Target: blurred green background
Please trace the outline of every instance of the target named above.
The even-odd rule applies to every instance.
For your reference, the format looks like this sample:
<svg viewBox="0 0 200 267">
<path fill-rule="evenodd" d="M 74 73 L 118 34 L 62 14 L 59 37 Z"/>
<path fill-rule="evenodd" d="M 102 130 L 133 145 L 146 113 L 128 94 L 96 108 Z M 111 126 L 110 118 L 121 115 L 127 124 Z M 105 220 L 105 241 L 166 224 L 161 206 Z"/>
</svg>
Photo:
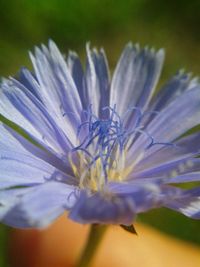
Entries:
<svg viewBox="0 0 200 267">
<path fill-rule="evenodd" d="M 142 45 L 149 45 L 157 48 L 164 47 L 166 50 L 166 63 L 163 71 L 162 82 L 175 73 L 179 68 L 183 68 L 194 73 L 194 75 L 199 75 L 200 71 L 200 0 L 192 0 L 188 1 L 182 0 L 169 1 L 151 0 L 34 0 L 0 0 L 0 76 L 14 75 L 22 65 L 30 66 L 27 50 L 32 50 L 34 45 L 47 42 L 49 38 L 53 39 L 65 54 L 70 49 L 77 50 L 84 59 L 85 41 L 91 41 L 91 44 L 98 47 L 103 46 L 107 53 L 111 69 L 113 69 L 115 64 L 124 45 L 129 41 L 138 42 Z M 171 211 L 161 210 L 155 210 L 139 217 L 139 220 L 147 222 L 163 230 L 180 238 L 196 243 L 200 244 L 200 222 L 189 219 L 181 215 Z M 0 224 L 0 267 L 8 266 L 6 256 L 7 228 Z"/>
</svg>

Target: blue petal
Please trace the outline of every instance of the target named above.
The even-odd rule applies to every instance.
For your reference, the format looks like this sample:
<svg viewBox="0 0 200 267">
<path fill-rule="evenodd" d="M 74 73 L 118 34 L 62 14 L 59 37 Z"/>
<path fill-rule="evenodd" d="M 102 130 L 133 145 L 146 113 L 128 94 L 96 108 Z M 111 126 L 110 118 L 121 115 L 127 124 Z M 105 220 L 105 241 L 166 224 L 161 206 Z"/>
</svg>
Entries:
<svg viewBox="0 0 200 267">
<path fill-rule="evenodd" d="M 131 182 L 123 183 L 114 183 L 110 184 L 110 191 L 122 197 L 124 197 L 130 199 L 135 203 L 135 207 L 134 209 L 135 213 L 138 213 L 145 212 L 152 209 L 160 207 L 170 199 L 177 195 L 180 195 L 180 189 L 178 188 L 162 184 L 162 179 L 158 178 L 151 181 L 149 181 L 146 179 L 142 179 Z"/>
<path fill-rule="evenodd" d="M 169 184 L 176 183 L 180 183 L 193 182 L 200 181 L 200 171 L 198 172 L 192 172 L 187 174 L 186 172 L 186 174 L 178 175 L 175 177 L 169 178 L 171 179 L 165 182 L 167 183 L 171 183 Z"/>
<path fill-rule="evenodd" d="M 164 53 L 162 49 L 156 53 L 153 49 L 144 48 L 146 49 L 141 49 L 136 45 L 128 44 L 125 48 L 117 66 L 113 76 L 111 87 L 110 106 L 113 107 L 116 103 L 118 115 L 123 115 L 127 110 L 129 108 L 137 106 L 142 108 L 146 107 L 153 93 L 161 72 L 163 62 L 164 58 Z"/>
<path fill-rule="evenodd" d="M 147 157 L 143 158 L 134 168 L 134 172 L 129 176 L 133 178 L 146 177 L 158 177 L 158 176 L 171 178 L 172 177 L 191 172 L 196 172 L 200 170 L 199 159 L 194 157 L 199 156 L 200 148 L 200 134 L 196 133 L 189 136 L 185 137 L 174 143 L 174 146 L 169 146 L 163 147 L 152 154 L 147 152 Z"/>
<path fill-rule="evenodd" d="M 193 155 L 194 157 L 200 154 L 200 133 L 195 133 L 180 139 L 179 141 L 172 143 L 174 144 L 170 146 L 163 146 L 158 150 L 156 152 L 152 153 L 147 150 L 145 154 L 144 153 L 144 158 L 140 160 L 136 166 L 134 168 L 134 172 L 138 172 L 143 171 L 148 169 L 152 169 L 156 167 L 161 165 L 179 160 L 190 159 Z"/>
<path fill-rule="evenodd" d="M 165 164 L 165 163 L 159 166 L 153 167 L 149 169 L 135 173 L 134 171 L 132 179 L 133 178 L 138 178 L 136 179 L 145 178 L 152 178 L 157 177 L 170 178 L 170 179 L 180 175 L 200 170 L 200 159 L 198 158 L 185 158 L 187 159 L 176 160 Z"/>
<path fill-rule="evenodd" d="M 70 209 L 74 204 L 76 200 L 75 194 L 73 194 L 74 190 L 74 187 L 66 185 L 62 183 L 49 182 L 39 186 L 32 187 L 27 194 L 22 195 L 18 196 L 18 200 L 15 206 L 10 209 L 4 216 L 2 219 L 3 222 L 9 225 L 16 227 L 45 227 L 48 225 L 59 216 L 66 210 Z"/>
<path fill-rule="evenodd" d="M 168 142 L 173 141 L 181 135 L 193 127 L 199 124 L 200 122 L 200 85 L 196 87 L 187 91 L 165 108 L 158 115 L 150 124 L 147 129 L 150 135 L 151 135 L 158 141 Z"/>
<path fill-rule="evenodd" d="M 99 53 L 95 48 L 91 51 L 88 44 L 86 48 L 87 54 L 87 59 L 86 70 L 85 79 L 86 101 L 87 105 L 92 103 L 92 108 L 95 115 L 99 115 L 99 113 L 101 117 L 102 112 L 102 108 L 106 106 L 109 106 L 109 86 L 110 80 L 106 57 L 104 51 L 102 50 L 101 49 Z"/>
<path fill-rule="evenodd" d="M 60 52 L 54 42 L 50 40 L 49 45 L 49 49 L 43 45 L 42 49 L 36 48 L 35 51 L 35 57 L 30 53 L 31 58 L 34 68 L 36 77 L 40 86 L 40 90 L 38 93 L 43 102 L 49 111 L 60 119 L 60 120 L 67 121 L 75 127 L 80 124 L 80 115 L 82 110 L 82 106 L 78 91 L 69 70 L 68 66 Z"/>
<path fill-rule="evenodd" d="M 139 182 L 127 183 L 111 183 L 104 193 L 97 192 L 92 195 L 87 195 L 87 193 L 83 192 L 73 208 L 72 209 L 69 215 L 70 218 L 78 222 L 83 223 L 88 223 L 119 224 L 130 225 L 133 221 L 137 213 L 145 212 L 145 211 L 162 206 L 169 199 L 175 195 L 179 193 L 180 190 L 176 188 L 164 186 L 160 186 L 159 180 L 154 182 L 150 182 L 143 180 Z"/>
<path fill-rule="evenodd" d="M 169 142 L 173 142 L 183 134 L 193 127 L 200 123 L 200 86 L 196 87 L 187 91 L 178 98 L 176 99 L 159 113 L 150 123 L 145 130 L 154 140 L 154 142 L 160 142 L 164 143 Z M 129 155 L 132 160 L 137 156 L 145 151 L 150 141 L 145 135 L 141 135 L 132 146 L 130 150 Z M 161 147 L 158 145 L 153 145 L 148 151 L 149 155 L 156 151 Z"/>
<path fill-rule="evenodd" d="M 20 71 L 18 77 L 17 77 L 19 82 L 24 85 L 24 87 L 28 89 L 31 93 L 35 95 L 37 99 L 38 99 L 42 102 L 38 93 L 40 91 L 40 87 L 36 78 L 27 68 L 23 67 Z"/>
<path fill-rule="evenodd" d="M 198 79 L 196 78 L 191 79 L 191 73 L 187 74 L 182 70 L 181 70 L 164 85 L 161 89 L 157 95 L 156 94 L 153 100 L 152 98 L 152 102 L 150 105 L 152 110 L 160 111 L 161 110 L 182 94 L 187 90 L 188 90 L 197 86 L 198 84 Z M 152 118 L 154 116 L 151 116 L 151 120 Z"/>
<path fill-rule="evenodd" d="M 40 147 L 33 144 L 22 136 L 23 135 L 20 135 L 12 129 L 2 123 L 0 123 L 0 149 L 14 152 L 21 152 L 27 154 L 33 155 L 39 158 L 60 170 L 65 173 L 72 175 L 73 173 L 71 166 L 69 162 L 66 157 L 62 158 L 61 155 L 56 155 L 47 150 L 41 149 Z"/>
<path fill-rule="evenodd" d="M 178 198 L 173 201 L 169 201 L 165 206 L 169 208 L 179 212 L 185 215 L 194 219 L 200 219 L 200 187 L 198 187 L 196 188 L 191 190 L 187 190 L 183 191 L 182 195 Z"/>
<path fill-rule="evenodd" d="M 0 190 L 0 221 L 2 221 L 2 220 L 6 215 L 11 210 L 18 204 L 19 198 L 21 196 L 24 194 L 28 193 L 33 188 L 19 188 L 21 189 L 5 190 Z"/>
<path fill-rule="evenodd" d="M 4 80 L 1 86 L 0 97 L 0 113 L 8 119 L 13 121 L 25 130 L 25 131 L 42 145 L 55 151 L 55 152 L 59 152 L 66 153 L 66 151 L 62 149 L 64 148 L 69 150 L 71 144 L 68 138 L 54 120 L 44 107 L 41 102 L 24 87 L 18 82 L 14 80 Z M 68 132 L 69 136 L 73 136 Z"/>
<path fill-rule="evenodd" d="M 5 151 L 1 150 L 0 155 L 0 167 L 1 171 L 0 176 L 0 189 L 13 186 L 26 185 L 30 186 L 36 184 L 44 183 L 46 178 L 47 179 L 53 175 L 55 168 L 43 162 L 32 156 L 28 156 L 18 152 L 18 153 L 10 151 Z"/>
<path fill-rule="evenodd" d="M 97 193 L 91 196 L 87 196 L 86 192 L 82 192 L 77 202 L 69 214 L 69 217 L 73 220 L 83 224 L 88 223 L 92 223 L 115 224 L 120 224 L 129 225 L 132 223 L 135 216 L 136 215 L 134 211 L 135 203 L 130 199 L 123 198 L 116 196 L 108 196 L 108 199 L 99 193 Z"/>
<path fill-rule="evenodd" d="M 0 176 L 0 188 L 4 188 L 14 186 L 24 185 L 29 186 L 46 182 L 49 179 L 57 179 L 62 180 L 69 183 L 75 183 L 75 178 L 69 174 L 72 173 L 72 169 L 70 173 L 70 168 L 60 160 L 54 156 L 45 151 L 44 151 L 30 143 L 26 139 L 19 135 L 8 127 L 0 124 L 0 167 L 1 171 Z"/>
<path fill-rule="evenodd" d="M 76 52 L 70 51 L 67 58 L 67 64 L 71 75 L 73 79 L 79 94 L 82 105 L 84 109 L 86 109 L 88 104 L 87 98 L 86 100 L 85 97 L 86 97 L 85 95 L 83 83 L 84 78 L 84 74 L 82 66 L 79 58 Z"/>
</svg>

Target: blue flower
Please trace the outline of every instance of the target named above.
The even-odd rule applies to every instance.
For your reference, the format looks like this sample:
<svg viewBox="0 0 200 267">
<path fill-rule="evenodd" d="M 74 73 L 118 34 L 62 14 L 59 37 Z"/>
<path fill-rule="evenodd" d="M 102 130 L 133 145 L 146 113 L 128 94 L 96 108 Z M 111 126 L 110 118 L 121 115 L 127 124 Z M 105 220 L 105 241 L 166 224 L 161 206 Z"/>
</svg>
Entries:
<svg viewBox="0 0 200 267">
<path fill-rule="evenodd" d="M 0 129 L 0 219 L 3 223 L 16 227 L 44 227 L 66 211 L 71 219 L 81 223 L 119 224 L 130 225 L 138 214 L 159 207 L 165 207 L 175 210 L 193 218 L 200 219 L 200 187 L 189 189 L 182 189 L 178 184 L 200 181 L 200 133 L 184 134 L 200 123 L 200 86 L 197 80 L 182 71 L 175 75 L 159 92 L 155 94 L 155 88 L 161 73 L 164 56 L 163 50 L 156 51 L 146 48 L 142 49 L 137 45 L 128 44 L 124 50 L 111 79 L 105 54 L 102 48 L 99 52 L 86 47 L 87 61 L 84 70 L 76 53 L 70 52 L 66 60 L 51 40 L 48 47 L 36 48 L 34 55 L 30 54 L 34 69 L 33 73 L 23 67 L 16 78 L 2 79 L 0 91 L 0 114 L 20 127 L 20 132 L 1 121 Z"/>
</svg>

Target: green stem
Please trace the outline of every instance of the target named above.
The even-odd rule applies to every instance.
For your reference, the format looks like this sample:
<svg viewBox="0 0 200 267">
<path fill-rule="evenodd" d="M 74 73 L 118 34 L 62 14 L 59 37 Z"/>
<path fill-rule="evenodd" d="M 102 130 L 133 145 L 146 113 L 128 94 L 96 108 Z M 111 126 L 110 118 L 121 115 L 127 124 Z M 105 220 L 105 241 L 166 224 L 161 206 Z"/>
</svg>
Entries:
<svg viewBox="0 0 200 267">
<path fill-rule="evenodd" d="M 79 260 L 77 264 L 76 263 L 76 267 L 89 267 L 92 259 L 100 242 L 101 241 L 106 229 L 106 226 L 98 225 L 91 225 L 90 231 L 88 237 L 85 247 Z"/>
</svg>

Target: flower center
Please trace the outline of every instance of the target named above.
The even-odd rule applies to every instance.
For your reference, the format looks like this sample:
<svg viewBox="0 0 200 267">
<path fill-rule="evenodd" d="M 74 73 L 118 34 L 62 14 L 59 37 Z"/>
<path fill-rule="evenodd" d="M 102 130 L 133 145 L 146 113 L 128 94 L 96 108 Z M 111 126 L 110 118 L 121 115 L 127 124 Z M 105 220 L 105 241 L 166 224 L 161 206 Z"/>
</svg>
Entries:
<svg viewBox="0 0 200 267">
<path fill-rule="evenodd" d="M 85 113 L 86 115 L 86 119 L 78 128 L 77 135 L 80 140 L 78 146 L 73 149 L 77 156 L 78 164 L 74 164 L 71 157 L 71 163 L 75 174 L 79 179 L 79 186 L 82 188 L 89 188 L 95 191 L 101 189 L 108 181 L 122 181 L 127 175 L 128 170 L 125 166 L 126 152 L 126 146 L 128 134 L 124 127 L 120 117 L 114 108 L 108 107 L 103 108 L 103 111 L 109 111 L 110 114 L 107 119 L 99 119 L 93 114 L 90 107 Z"/>
<path fill-rule="evenodd" d="M 132 171 L 138 160 L 136 159 L 127 165 L 127 156 L 128 150 L 132 145 L 139 135 L 144 135 L 147 140 L 146 147 L 144 146 L 144 151 L 140 154 L 137 155 L 139 159 L 143 156 L 145 150 L 149 149 L 155 145 L 173 145 L 172 143 L 158 142 L 145 130 L 141 123 L 146 115 L 151 115 L 155 113 L 155 111 L 148 112 L 142 114 L 140 108 L 134 107 L 127 110 L 121 118 L 116 111 L 116 106 L 112 107 L 105 107 L 101 110 L 107 113 L 107 119 L 101 119 L 94 115 L 90 106 L 87 111 L 84 111 L 85 121 L 77 128 L 77 136 L 79 145 L 73 148 L 69 157 L 74 174 L 79 180 L 79 184 L 80 188 L 87 188 L 93 191 L 102 190 L 105 184 L 112 181 L 119 182 L 124 181 Z M 131 113 L 132 122 L 128 121 L 128 124 L 132 124 L 132 127 L 125 127 L 127 123 L 128 113 Z M 124 118 L 126 119 L 126 123 L 124 123 Z"/>
</svg>

